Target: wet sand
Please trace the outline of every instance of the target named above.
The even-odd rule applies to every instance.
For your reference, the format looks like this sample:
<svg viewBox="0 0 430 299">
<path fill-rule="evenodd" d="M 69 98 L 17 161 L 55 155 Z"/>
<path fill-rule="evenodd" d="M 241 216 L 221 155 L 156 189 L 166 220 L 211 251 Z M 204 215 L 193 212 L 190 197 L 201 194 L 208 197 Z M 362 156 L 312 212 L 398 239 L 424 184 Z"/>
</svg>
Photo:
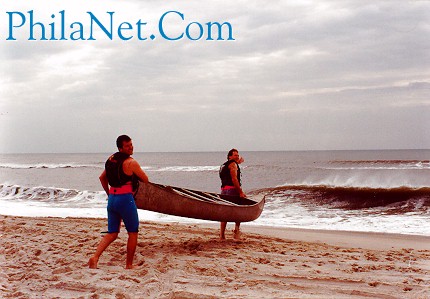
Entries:
<svg viewBox="0 0 430 299">
<path fill-rule="evenodd" d="M 106 228 L 106 219 L 64 218 L 34 218 L 7 216 L 0 216 L 0 297 L 5 298 L 430 298 L 430 237 L 403 235 L 254 227 L 243 223 L 242 241 L 232 240 L 232 223 L 228 227 L 227 241 L 218 241 L 218 224 L 210 225 L 165 224 L 148 222 L 141 222 L 139 240 L 134 261 L 135 269 L 125 270 L 126 247 L 127 235 L 123 227 L 118 238 L 100 258 L 97 269 L 89 269 L 87 264 Z"/>
</svg>

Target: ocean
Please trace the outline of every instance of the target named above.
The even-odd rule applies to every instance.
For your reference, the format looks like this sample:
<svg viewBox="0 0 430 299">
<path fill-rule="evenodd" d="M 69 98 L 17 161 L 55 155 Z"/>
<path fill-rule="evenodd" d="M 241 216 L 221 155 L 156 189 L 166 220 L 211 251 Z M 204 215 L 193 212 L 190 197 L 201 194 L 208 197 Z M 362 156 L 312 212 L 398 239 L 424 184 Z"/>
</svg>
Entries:
<svg viewBox="0 0 430 299">
<path fill-rule="evenodd" d="M 246 161 L 241 165 L 243 188 L 250 196 L 255 192 L 265 192 L 266 204 L 261 217 L 249 224 L 260 226 L 266 226 L 353 231 L 381 232 L 430 236 L 430 150 L 381 150 L 377 151 L 302 151 L 240 152 Z M 0 214 L 5 215 L 45 217 L 106 217 L 106 197 L 98 178 L 104 167 L 104 162 L 110 153 L 93 154 L 0 154 Z M 218 175 L 219 166 L 226 160 L 226 152 L 188 152 L 184 153 L 136 153 L 132 156 L 140 163 L 152 182 L 219 193 L 220 183 Z M 140 220 L 188 223 L 201 223 L 206 221 L 172 216 L 147 211 L 139 210 Z"/>
</svg>

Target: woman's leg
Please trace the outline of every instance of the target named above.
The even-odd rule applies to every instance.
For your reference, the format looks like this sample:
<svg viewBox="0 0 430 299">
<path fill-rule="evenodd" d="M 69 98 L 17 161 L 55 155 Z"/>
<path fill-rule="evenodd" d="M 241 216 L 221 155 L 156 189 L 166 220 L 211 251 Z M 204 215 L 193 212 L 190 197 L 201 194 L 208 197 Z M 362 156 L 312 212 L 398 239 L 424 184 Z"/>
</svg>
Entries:
<svg viewBox="0 0 430 299">
<path fill-rule="evenodd" d="M 133 267 L 133 261 L 137 244 L 138 237 L 138 233 L 136 232 L 130 232 L 128 233 L 127 252 L 126 269 L 132 269 Z"/>
<path fill-rule="evenodd" d="M 89 268 L 96 269 L 97 267 L 98 262 L 99 258 L 106 248 L 117 238 L 118 234 L 119 233 L 107 233 L 102 239 L 99 244 L 94 255 L 90 258 L 89 263 Z"/>
<path fill-rule="evenodd" d="M 234 239 L 240 239 L 240 222 L 236 222 L 235 225 L 234 235 Z"/>
<path fill-rule="evenodd" d="M 221 222 L 220 225 L 220 240 L 224 240 L 226 239 L 225 237 L 225 233 L 227 222 Z"/>
</svg>

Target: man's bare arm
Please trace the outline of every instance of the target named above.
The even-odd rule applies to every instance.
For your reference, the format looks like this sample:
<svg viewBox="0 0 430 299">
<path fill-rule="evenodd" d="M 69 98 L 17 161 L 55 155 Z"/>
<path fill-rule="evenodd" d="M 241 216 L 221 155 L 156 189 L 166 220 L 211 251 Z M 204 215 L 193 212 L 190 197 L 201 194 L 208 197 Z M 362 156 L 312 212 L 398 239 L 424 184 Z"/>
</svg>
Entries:
<svg viewBox="0 0 430 299">
<path fill-rule="evenodd" d="M 246 194 L 243 192 L 239 182 L 237 178 L 237 166 L 235 163 L 231 163 L 229 166 L 230 172 L 232 179 L 233 184 L 235 188 L 239 191 L 240 197 L 246 197 Z"/>
<path fill-rule="evenodd" d="M 102 186 L 106 193 L 109 195 L 109 188 L 108 181 L 106 173 L 106 170 L 104 170 L 100 176 L 99 178 Z"/>
<path fill-rule="evenodd" d="M 147 183 L 149 182 L 148 176 L 146 174 L 142 169 L 138 162 L 136 160 L 132 159 L 131 160 L 127 165 L 127 167 L 129 171 L 129 173 L 133 173 L 134 174 L 138 177 L 140 181 Z M 125 173 L 125 170 L 124 171 Z"/>
</svg>

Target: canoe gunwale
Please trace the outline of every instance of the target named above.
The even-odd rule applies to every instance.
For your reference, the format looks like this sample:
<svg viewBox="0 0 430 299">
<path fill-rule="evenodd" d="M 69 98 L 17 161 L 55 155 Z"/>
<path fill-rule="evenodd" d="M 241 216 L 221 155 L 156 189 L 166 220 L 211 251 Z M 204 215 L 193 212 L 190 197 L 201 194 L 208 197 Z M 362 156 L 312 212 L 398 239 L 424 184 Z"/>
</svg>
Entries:
<svg viewBox="0 0 430 299">
<path fill-rule="evenodd" d="M 253 221 L 259 217 L 263 209 L 265 202 L 264 195 L 259 201 L 236 197 L 224 197 L 219 194 L 169 186 L 151 183 L 141 183 L 139 189 L 135 196 L 137 208 L 176 216 L 206 220 L 229 222 L 242 222 Z M 243 201 L 241 205 L 234 201 Z"/>
</svg>

